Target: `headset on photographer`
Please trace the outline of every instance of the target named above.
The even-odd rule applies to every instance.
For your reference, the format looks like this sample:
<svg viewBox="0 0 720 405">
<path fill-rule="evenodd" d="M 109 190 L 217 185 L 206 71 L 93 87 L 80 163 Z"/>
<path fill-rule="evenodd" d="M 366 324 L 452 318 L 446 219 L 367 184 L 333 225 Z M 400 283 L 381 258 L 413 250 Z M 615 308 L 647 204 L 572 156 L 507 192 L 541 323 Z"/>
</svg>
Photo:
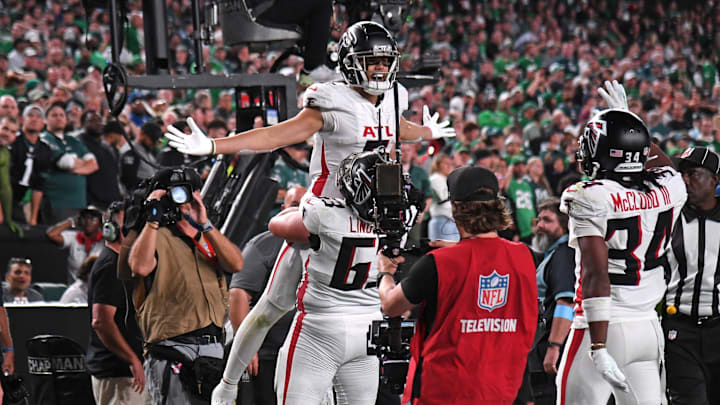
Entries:
<svg viewBox="0 0 720 405">
<path fill-rule="evenodd" d="M 114 218 L 118 214 L 124 210 L 125 206 L 124 201 L 115 201 L 109 206 L 108 211 L 108 216 L 103 224 L 102 229 L 102 235 L 103 239 L 111 243 L 119 240 L 122 230 L 122 226 L 117 223 Z"/>
</svg>

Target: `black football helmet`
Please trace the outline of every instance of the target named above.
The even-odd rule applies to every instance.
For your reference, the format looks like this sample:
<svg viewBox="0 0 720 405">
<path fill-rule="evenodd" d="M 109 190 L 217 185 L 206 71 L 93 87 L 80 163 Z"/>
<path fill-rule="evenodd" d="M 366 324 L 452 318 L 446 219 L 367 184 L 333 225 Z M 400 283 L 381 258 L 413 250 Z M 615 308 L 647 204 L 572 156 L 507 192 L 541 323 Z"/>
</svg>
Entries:
<svg viewBox="0 0 720 405">
<path fill-rule="evenodd" d="M 609 109 L 600 112 L 590 119 L 579 139 L 579 148 L 577 152 L 577 158 L 585 174 L 593 179 L 611 176 L 625 176 L 642 172 L 649 153 L 650 145 L 650 135 L 645 123 L 635 114 L 626 110 L 614 109 Z"/>
<path fill-rule="evenodd" d="M 341 161 L 336 179 L 338 188 L 348 204 L 356 215 L 365 221 L 370 222 L 375 222 L 376 218 L 375 208 L 376 186 L 375 182 L 376 174 L 375 166 L 380 163 L 390 163 L 387 155 L 381 151 L 372 151 L 352 154 Z"/>
<path fill-rule="evenodd" d="M 394 84 L 399 67 L 399 54 L 396 43 L 391 34 L 380 24 L 369 21 L 362 21 L 351 25 L 341 37 L 338 53 L 340 71 L 344 79 L 349 85 L 363 88 L 368 94 L 379 95 L 392 88 Z M 388 73 L 381 73 L 369 74 L 367 67 L 375 58 L 385 58 L 388 66 Z"/>
</svg>

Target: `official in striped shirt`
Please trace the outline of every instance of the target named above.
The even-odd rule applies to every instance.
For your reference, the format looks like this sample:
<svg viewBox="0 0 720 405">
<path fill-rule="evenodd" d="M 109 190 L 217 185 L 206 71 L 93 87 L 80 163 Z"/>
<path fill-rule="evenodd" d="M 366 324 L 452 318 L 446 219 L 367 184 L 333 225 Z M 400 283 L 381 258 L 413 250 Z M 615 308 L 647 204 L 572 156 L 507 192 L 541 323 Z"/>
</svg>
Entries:
<svg viewBox="0 0 720 405">
<path fill-rule="evenodd" d="M 681 156 L 679 167 L 687 187 L 688 199 L 682 210 L 682 214 L 673 231 L 672 248 L 668 256 L 670 275 L 665 301 L 666 305 L 662 323 L 666 342 L 665 351 L 668 395 L 672 404 L 687 404 L 700 405 L 720 403 L 720 323 L 718 288 L 720 281 L 720 205 L 714 191 L 720 182 L 720 156 L 706 147 L 688 148 Z"/>
</svg>

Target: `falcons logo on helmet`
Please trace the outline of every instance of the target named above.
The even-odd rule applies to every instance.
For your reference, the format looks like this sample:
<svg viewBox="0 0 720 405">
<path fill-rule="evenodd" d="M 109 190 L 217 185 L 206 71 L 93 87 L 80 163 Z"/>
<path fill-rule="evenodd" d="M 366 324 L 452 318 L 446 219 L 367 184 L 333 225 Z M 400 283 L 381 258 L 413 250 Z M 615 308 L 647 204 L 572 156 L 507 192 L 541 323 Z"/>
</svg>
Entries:
<svg viewBox="0 0 720 405">
<path fill-rule="evenodd" d="M 607 136 L 606 121 L 602 120 L 595 120 L 590 122 L 586 125 L 585 132 L 586 139 L 589 141 L 588 146 L 592 157 L 596 156 L 596 151 L 600 136 Z"/>
</svg>

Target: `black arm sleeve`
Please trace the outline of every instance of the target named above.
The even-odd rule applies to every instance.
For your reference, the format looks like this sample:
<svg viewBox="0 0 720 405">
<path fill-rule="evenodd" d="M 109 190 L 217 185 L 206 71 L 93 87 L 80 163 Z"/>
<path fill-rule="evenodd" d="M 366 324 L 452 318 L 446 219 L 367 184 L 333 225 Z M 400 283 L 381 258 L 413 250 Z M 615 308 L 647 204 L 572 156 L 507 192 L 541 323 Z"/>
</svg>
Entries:
<svg viewBox="0 0 720 405">
<path fill-rule="evenodd" d="M 545 272 L 546 283 L 548 286 L 548 297 L 555 301 L 558 294 L 562 293 L 567 298 L 571 298 L 574 293 L 575 275 L 574 276 L 575 262 L 574 249 L 570 248 L 567 244 L 561 244 L 554 253 L 549 265 L 545 268 L 551 270 Z"/>
<path fill-rule="evenodd" d="M 438 278 L 436 264 L 433 255 L 425 255 L 416 262 L 409 271 L 407 276 L 402 280 L 401 285 L 402 290 L 406 298 L 413 304 L 418 304 L 424 301 L 435 301 L 437 296 L 437 290 Z"/>
</svg>

